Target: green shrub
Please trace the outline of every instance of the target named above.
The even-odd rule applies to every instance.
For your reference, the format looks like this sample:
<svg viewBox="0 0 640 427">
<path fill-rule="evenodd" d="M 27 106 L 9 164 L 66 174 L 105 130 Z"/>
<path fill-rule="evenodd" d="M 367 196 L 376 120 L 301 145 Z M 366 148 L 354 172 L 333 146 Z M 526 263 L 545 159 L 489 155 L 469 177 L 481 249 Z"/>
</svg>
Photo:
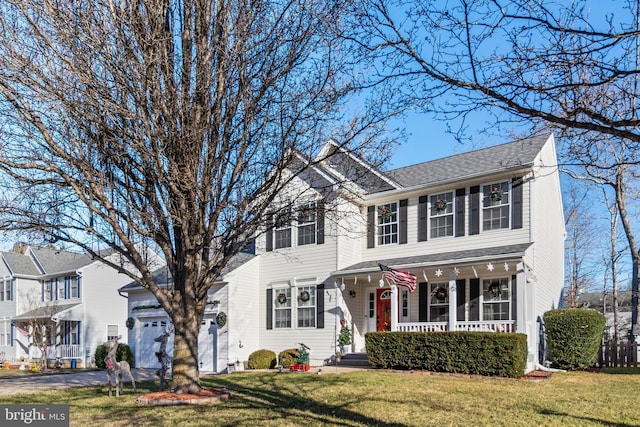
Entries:
<svg viewBox="0 0 640 427">
<path fill-rule="evenodd" d="M 279 365 L 284 368 L 288 368 L 292 365 L 296 363 L 298 356 L 298 349 L 292 348 L 294 349 L 286 349 L 280 352 L 278 356 Z"/>
<path fill-rule="evenodd" d="M 547 338 L 549 358 L 554 367 L 570 370 L 589 368 L 595 364 L 603 335 L 606 322 L 605 316 L 596 310 L 584 308 L 568 308 L 547 311 L 543 316 Z"/>
<path fill-rule="evenodd" d="M 123 360 L 128 362 L 132 369 L 135 367 L 134 362 L 134 357 L 133 353 L 131 349 L 128 345 L 123 343 L 119 343 L 116 352 L 116 360 L 121 361 Z M 107 347 L 104 345 L 98 345 L 94 355 L 96 367 L 102 369 L 106 369 L 105 358 L 107 357 L 108 351 Z"/>
<path fill-rule="evenodd" d="M 270 369 L 275 368 L 276 364 L 276 353 L 270 350 L 262 349 L 254 352 L 250 354 L 248 361 L 248 369 Z"/>
<path fill-rule="evenodd" d="M 478 332 L 373 332 L 365 334 L 365 341 L 369 364 L 374 368 L 417 369 L 438 372 L 449 372 L 518 378 L 524 375 L 527 357 L 527 343 L 525 334 Z"/>
</svg>

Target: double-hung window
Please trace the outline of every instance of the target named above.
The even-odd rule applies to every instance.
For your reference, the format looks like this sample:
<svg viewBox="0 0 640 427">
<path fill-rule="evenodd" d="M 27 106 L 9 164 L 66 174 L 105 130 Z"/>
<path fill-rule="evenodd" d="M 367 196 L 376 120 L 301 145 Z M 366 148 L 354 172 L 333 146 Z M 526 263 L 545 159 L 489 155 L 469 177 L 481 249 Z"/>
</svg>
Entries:
<svg viewBox="0 0 640 427">
<path fill-rule="evenodd" d="M 510 280 L 507 278 L 500 278 L 496 279 L 484 279 L 482 284 L 483 306 L 482 314 L 485 321 L 496 320 L 510 320 Z"/>
<path fill-rule="evenodd" d="M 291 247 L 291 236 L 292 232 L 291 227 L 291 212 L 287 209 L 278 213 L 276 217 L 274 236 L 275 249 Z"/>
<path fill-rule="evenodd" d="M 297 324 L 298 328 L 315 328 L 316 324 L 316 287 L 315 284 L 311 286 L 302 286 L 297 288 Z"/>
<path fill-rule="evenodd" d="M 447 192 L 430 196 L 430 220 L 431 236 L 432 238 L 453 236 L 454 232 L 454 217 L 453 192 Z"/>
<path fill-rule="evenodd" d="M 316 203 L 313 202 L 305 204 L 301 205 L 298 209 L 297 221 L 298 245 L 316 244 Z"/>
<path fill-rule="evenodd" d="M 273 306 L 274 314 L 274 328 L 291 328 L 292 308 L 291 287 L 285 288 L 274 288 L 273 293 L 275 297 L 275 302 Z"/>
<path fill-rule="evenodd" d="M 449 318 L 449 306 L 448 283 L 430 283 L 429 310 L 429 321 L 434 322 L 446 322 Z"/>
<path fill-rule="evenodd" d="M 510 204 L 509 183 L 506 181 L 482 185 L 483 204 L 482 213 L 482 227 L 483 231 L 510 228 Z"/>
<path fill-rule="evenodd" d="M 55 280 L 56 284 L 57 296 L 57 300 L 61 300 L 66 299 L 65 284 L 66 280 L 62 281 L 62 282 L 57 279 Z"/>
<path fill-rule="evenodd" d="M 378 245 L 398 244 L 398 203 L 396 202 L 386 204 L 377 206 L 378 230 Z"/>
<path fill-rule="evenodd" d="M 71 276 L 70 279 L 70 286 L 69 284 L 70 291 L 69 289 L 70 298 L 79 298 L 80 296 L 80 277 L 78 276 Z"/>
</svg>

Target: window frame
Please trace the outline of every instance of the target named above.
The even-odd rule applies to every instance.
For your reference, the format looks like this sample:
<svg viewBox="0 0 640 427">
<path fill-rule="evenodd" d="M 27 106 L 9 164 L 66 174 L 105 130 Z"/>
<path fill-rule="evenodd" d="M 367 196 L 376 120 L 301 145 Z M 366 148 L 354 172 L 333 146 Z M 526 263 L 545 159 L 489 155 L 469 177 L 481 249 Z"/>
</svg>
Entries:
<svg viewBox="0 0 640 427">
<path fill-rule="evenodd" d="M 292 219 L 290 210 L 287 208 L 275 214 L 273 245 L 274 249 L 292 248 Z"/>
<path fill-rule="evenodd" d="M 316 329 L 317 325 L 317 286 L 314 280 L 314 283 L 302 284 L 297 284 L 295 288 L 296 292 L 295 305 L 296 320 L 295 318 L 296 329 Z M 309 301 L 301 301 L 301 294 L 305 291 L 309 292 Z M 313 324 L 301 324 L 306 321 Z M 310 317 L 305 315 L 305 313 L 311 313 Z"/>
<path fill-rule="evenodd" d="M 481 189 L 482 199 L 480 224 L 482 232 L 511 229 L 511 212 L 512 208 L 511 193 L 511 187 L 509 179 L 481 185 Z M 492 200 L 491 195 L 494 189 L 501 192 L 500 200 Z"/>
<path fill-rule="evenodd" d="M 448 191 L 435 194 L 429 195 L 429 232 L 430 238 L 439 238 L 454 237 L 455 233 L 455 200 L 454 191 Z M 436 204 L 439 199 L 446 201 L 447 205 L 444 211 L 438 211 Z M 435 230 L 444 230 L 444 234 L 436 233 Z"/>
<path fill-rule="evenodd" d="M 449 322 L 449 300 L 450 296 L 449 289 L 449 282 L 434 282 L 436 283 L 429 282 L 428 309 L 427 313 L 429 322 Z M 436 290 L 442 286 L 446 291 L 446 298 L 442 301 L 436 297 Z M 433 312 L 434 309 L 442 309 L 443 312 L 434 317 Z M 443 318 L 435 319 L 435 317 L 445 317 Z"/>
<path fill-rule="evenodd" d="M 272 326 L 273 329 L 292 329 L 293 321 L 293 307 L 291 295 L 292 293 L 292 289 L 290 285 L 283 286 L 273 286 L 273 296 L 274 300 L 272 306 L 273 315 Z M 287 299 L 285 303 L 281 304 L 278 300 L 279 293 L 284 293 Z M 280 318 L 279 313 L 288 313 L 288 317 Z"/>
<path fill-rule="evenodd" d="M 385 246 L 398 244 L 399 240 L 399 201 L 394 201 L 384 204 L 376 205 L 376 220 L 377 242 L 377 246 Z M 381 213 L 384 209 L 388 209 L 391 212 L 387 218 L 383 218 Z"/>
<path fill-rule="evenodd" d="M 302 246 L 316 244 L 317 240 L 318 219 L 317 204 L 316 200 L 299 205 L 296 209 L 297 214 L 296 219 L 296 230 L 298 246 Z"/>
<path fill-rule="evenodd" d="M 481 317 L 482 321 L 501 321 L 514 320 L 512 317 L 512 282 L 510 278 L 506 277 L 500 277 L 496 278 L 488 278 L 482 279 L 481 286 Z M 488 289 L 490 285 L 497 282 L 501 288 L 501 295 L 498 297 L 491 296 Z M 499 307 L 498 311 L 493 310 L 495 306 Z M 503 317 L 506 312 L 506 318 Z M 491 318 L 487 317 L 491 314 Z M 491 312 L 488 311 L 491 307 Z"/>
</svg>

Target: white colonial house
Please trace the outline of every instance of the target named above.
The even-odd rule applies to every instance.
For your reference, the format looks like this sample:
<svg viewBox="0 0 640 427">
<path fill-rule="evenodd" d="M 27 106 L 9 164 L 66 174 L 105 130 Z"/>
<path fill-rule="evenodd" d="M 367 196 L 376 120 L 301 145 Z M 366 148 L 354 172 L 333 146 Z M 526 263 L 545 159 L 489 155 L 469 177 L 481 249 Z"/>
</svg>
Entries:
<svg viewBox="0 0 640 427">
<path fill-rule="evenodd" d="M 44 328 L 47 336 L 47 358 L 51 361 L 58 359 L 66 366 L 74 362 L 78 366 L 88 366 L 92 364 L 96 347 L 112 337 L 123 335 L 122 342 L 126 343 L 127 300 L 117 292 L 123 286 L 131 281 L 130 277 L 85 254 L 49 248 L 28 247 L 23 253 L 0 252 L 0 358 L 16 363 L 22 356 L 28 360 L 41 359 L 40 349 L 34 345 L 31 336 L 33 325 Z M 105 253 L 105 256 L 116 257 L 118 255 Z"/>
<path fill-rule="evenodd" d="M 200 336 L 200 365 L 203 372 L 220 372 L 245 360 L 254 350 L 267 349 L 277 352 L 304 344 L 309 347 L 312 365 L 327 363 L 339 349 L 337 339 L 342 322 L 353 330 L 353 342 L 348 351 L 365 352 L 365 333 L 373 331 L 465 331 L 518 332 L 528 335 L 528 371 L 537 367 L 542 313 L 561 306 L 565 233 L 561 192 L 553 135 L 546 134 L 388 171 L 380 171 L 329 141 L 320 156 L 337 153 L 292 180 L 300 203 L 279 212 L 274 206 L 272 227 L 256 238 L 253 254 L 240 253 L 212 289 Z M 135 320 L 129 333 L 129 343 L 134 347 L 138 367 L 159 367 L 154 353 L 159 345 L 152 340 L 172 325 L 151 294 L 133 283 L 121 290 L 129 296 L 129 316 Z M 383 280 L 379 264 L 415 274 L 418 283 L 414 293 Z M 226 313 L 225 325 L 216 325 L 219 313 Z"/>
</svg>

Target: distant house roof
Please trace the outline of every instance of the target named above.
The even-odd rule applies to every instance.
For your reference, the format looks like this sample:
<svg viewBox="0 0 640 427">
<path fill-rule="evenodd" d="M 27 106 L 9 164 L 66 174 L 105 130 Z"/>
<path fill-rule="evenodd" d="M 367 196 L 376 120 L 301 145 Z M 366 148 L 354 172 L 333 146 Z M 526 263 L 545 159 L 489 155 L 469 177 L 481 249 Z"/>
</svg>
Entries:
<svg viewBox="0 0 640 427">
<path fill-rule="evenodd" d="M 40 270 L 36 266 L 33 262 L 31 258 L 22 254 L 11 252 L 2 252 L 2 256 L 6 265 L 9 269 L 12 274 L 18 276 L 38 276 L 42 274 Z"/>
<path fill-rule="evenodd" d="M 462 180 L 492 173 L 514 169 L 532 165 L 535 158 L 552 134 L 544 134 L 468 152 L 387 171 L 385 175 L 405 187 L 435 185 L 448 182 Z"/>
<path fill-rule="evenodd" d="M 519 244 L 486 248 L 455 251 L 451 252 L 422 255 L 390 259 L 382 259 L 378 260 L 361 262 L 332 273 L 332 275 L 337 276 L 370 272 L 379 270 L 378 262 L 391 267 L 403 267 L 407 268 L 431 265 L 436 265 L 442 263 L 462 263 L 478 261 L 482 260 L 488 257 L 493 258 L 498 256 L 509 257 L 518 257 L 523 256 L 525 252 L 533 243 Z"/>
<path fill-rule="evenodd" d="M 95 261 L 86 253 L 77 253 L 54 249 L 30 247 L 29 249 L 34 256 L 36 264 L 44 270 L 40 274 L 48 274 L 46 275 L 73 271 L 88 265 Z"/>
<path fill-rule="evenodd" d="M 232 257 L 222 271 L 220 276 L 222 277 L 236 269 L 257 256 L 253 254 L 245 252 L 240 252 Z M 173 284 L 173 279 L 167 267 L 163 267 L 153 272 L 154 281 L 160 286 L 169 286 L 169 284 Z M 132 282 L 119 289 L 119 291 L 126 292 L 137 289 L 142 289 L 143 287 L 137 282 Z"/>
</svg>

